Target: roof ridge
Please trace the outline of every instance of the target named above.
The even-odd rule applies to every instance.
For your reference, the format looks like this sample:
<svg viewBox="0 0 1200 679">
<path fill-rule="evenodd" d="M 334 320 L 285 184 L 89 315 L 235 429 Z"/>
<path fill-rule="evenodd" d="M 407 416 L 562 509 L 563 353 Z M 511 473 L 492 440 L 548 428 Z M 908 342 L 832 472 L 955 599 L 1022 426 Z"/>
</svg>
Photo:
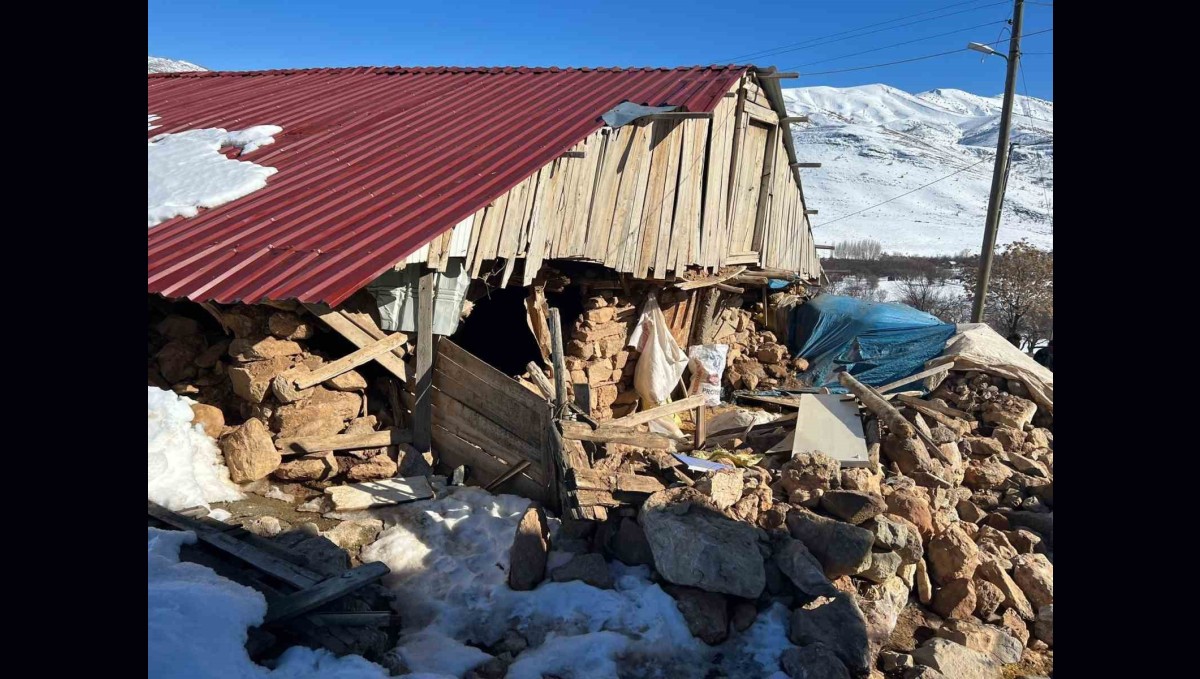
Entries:
<svg viewBox="0 0 1200 679">
<path fill-rule="evenodd" d="M 752 68 L 752 64 L 710 64 L 683 66 L 647 66 L 631 67 L 609 66 L 407 66 L 400 65 L 390 66 L 385 65 L 336 67 L 316 67 L 246 70 L 216 70 L 149 73 L 149 78 L 196 77 L 211 77 L 225 75 L 278 75 L 316 73 L 343 73 L 355 71 L 369 72 L 374 71 L 387 74 L 412 73 L 490 73 L 593 72 L 661 72 L 703 70 L 726 71 Z"/>
</svg>

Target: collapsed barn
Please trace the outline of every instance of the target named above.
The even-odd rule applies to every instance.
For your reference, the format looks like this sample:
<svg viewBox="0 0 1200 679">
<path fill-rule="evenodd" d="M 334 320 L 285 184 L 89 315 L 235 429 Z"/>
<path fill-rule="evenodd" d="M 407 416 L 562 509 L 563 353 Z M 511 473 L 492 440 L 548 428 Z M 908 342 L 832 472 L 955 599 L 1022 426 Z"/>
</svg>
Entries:
<svg viewBox="0 0 1200 679">
<path fill-rule="evenodd" d="M 982 663 L 989 677 L 1022 658 L 1023 646 L 1045 652 L 1052 640 L 1052 431 L 1052 406 L 1037 375 L 962 360 L 875 388 L 846 380 L 856 399 L 801 385 L 790 314 L 812 294 L 820 277 L 800 176 L 781 93 L 774 70 L 732 66 L 676 69 L 340 69 L 150 75 L 151 136 L 197 129 L 278 125 L 273 144 L 222 146 L 223 155 L 276 169 L 262 187 L 234 200 L 156 224 L 149 230 L 149 383 L 195 400 L 194 417 L 218 443 L 230 476 L 242 489 L 288 504 L 287 514 L 236 517 L 249 532 L 312 544 L 303 531 L 282 532 L 304 520 L 339 546 L 333 570 L 284 568 L 294 589 L 267 616 L 304 615 L 297 637 L 377 660 L 388 640 L 304 636 L 323 621 L 387 615 L 354 607 L 332 613 L 305 596 L 319 577 L 350 567 L 363 582 L 381 577 L 387 549 L 372 543 L 388 521 L 356 511 L 437 496 L 461 484 L 529 498 L 563 518 L 555 545 L 579 556 L 550 569 L 546 515 L 536 506 L 521 514 L 504 579 L 512 591 L 530 591 L 549 579 L 613 587 L 604 559 L 651 566 L 698 640 L 715 647 L 760 620 L 783 615 L 793 648 L 778 662 L 791 677 L 825 666 L 833 676 L 866 675 L 877 667 L 896 677 L 914 665 Z M 470 641 L 490 660 L 449 674 L 499 678 L 530 639 L 506 632 Z M 853 421 L 858 435 L 816 449 L 798 421 L 813 416 Z M 155 517 L 227 540 L 236 532 L 155 510 Z M 934 378 L 945 382 L 925 398 L 888 392 Z M 473 577 L 491 583 L 498 561 L 488 552 Z M 917 629 L 938 629 L 934 644 L 913 635 Z M 733 399 L 765 406 L 756 412 L 730 406 Z M 691 382 L 678 379 L 690 357 Z"/>
</svg>

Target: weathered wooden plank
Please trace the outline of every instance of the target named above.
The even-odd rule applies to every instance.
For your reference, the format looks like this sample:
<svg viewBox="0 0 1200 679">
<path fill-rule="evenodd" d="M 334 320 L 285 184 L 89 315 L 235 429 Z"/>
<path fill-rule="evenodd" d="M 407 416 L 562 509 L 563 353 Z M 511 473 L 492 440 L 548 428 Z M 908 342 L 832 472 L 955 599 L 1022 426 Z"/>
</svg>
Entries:
<svg viewBox="0 0 1200 679">
<path fill-rule="evenodd" d="M 407 342 L 407 336 L 403 333 L 397 332 L 358 350 L 340 359 L 323 365 L 317 369 L 303 374 L 295 380 L 296 389 L 301 390 L 306 389 L 343 374 L 374 359 L 381 354 L 387 353 Z"/>
<path fill-rule="evenodd" d="M 705 396 L 697 394 L 678 401 L 672 402 L 606 422 L 602 425 L 601 430 L 611 427 L 633 427 L 662 417 L 689 410 L 705 402 Z"/>
<path fill-rule="evenodd" d="M 922 371 L 876 388 L 878 392 L 883 393 L 902 386 L 948 371 L 950 368 L 949 364 L 940 366 Z"/>
<path fill-rule="evenodd" d="M 430 395 L 432 390 L 433 344 L 433 272 L 426 272 L 420 277 L 417 326 L 418 338 L 417 344 L 414 381 L 413 444 L 419 452 L 430 451 L 432 418 Z"/>
<path fill-rule="evenodd" d="M 653 449 L 675 450 L 676 444 L 674 440 L 664 435 L 621 428 L 602 428 L 595 430 L 583 423 L 563 421 L 562 426 L 564 439 L 608 443 L 620 443 Z"/>
<path fill-rule="evenodd" d="M 531 461 L 525 460 L 513 466 L 513 467 L 506 472 L 492 480 L 483 487 L 486 490 L 491 492 L 501 485 L 505 483 L 527 468 L 531 465 Z"/>
<path fill-rule="evenodd" d="M 371 562 L 345 572 L 338 576 L 331 577 L 313 586 L 269 603 L 267 612 L 263 620 L 264 624 L 283 621 L 313 610 L 380 579 L 391 571 L 383 562 Z"/>
<path fill-rule="evenodd" d="M 497 424 L 483 414 L 456 400 L 442 392 L 433 390 L 433 400 L 434 410 L 438 413 L 437 424 L 455 433 L 463 439 L 481 447 L 490 454 L 514 465 L 524 459 L 533 460 L 539 468 L 545 459 L 539 443 L 534 445 Z"/>
<path fill-rule="evenodd" d="M 744 266 L 741 266 L 729 273 L 719 274 L 699 279 L 678 283 L 674 286 L 680 290 L 693 290 L 707 287 L 722 283 L 735 277 L 743 273 L 748 269 Z"/>
<path fill-rule="evenodd" d="M 551 337 L 555 392 L 554 401 L 554 417 L 560 418 L 564 415 L 568 397 L 566 387 L 566 376 L 567 370 L 565 365 L 561 321 L 561 314 L 557 308 L 550 308 L 549 327 Z"/>
<path fill-rule="evenodd" d="M 311 304 L 305 303 L 305 307 L 329 327 L 360 348 L 368 346 L 384 336 L 383 330 L 379 330 L 380 337 L 375 337 L 368 331 L 358 326 L 350 319 L 322 304 Z M 373 359 L 405 384 L 409 381 L 407 368 L 399 356 L 392 352 L 375 357 Z"/>
<path fill-rule="evenodd" d="M 226 533 L 213 531 L 198 521 L 180 515 L 148 500 L 148 515 L 178 529 L 193 531 L 199 540 L 292 586 L 303 589 L 317 584 L 321 579 L 306 569 L 255 547 Z"/>
<path fill-rule="evenodd" d="M 472 470 L 472 476 L 475 482 L 486 483 L 499 477 L 512 468 L 512 465 L 489 453 L 480 446 L 465 440 L 458 435 L 435 423 L 433 431 L 433 440 L 440 463 L 449 468 L 465 465 Z M 532 465 L 510 481 L 513 492 L 530 499 L 545 500 L 546 490 L 544 482 L 534 479 L 534 474 L 541 480 L 542 474 Z"/>
<path fill-rule="evenodd" d="M 461 366 L 443 357 L 439 358 L 434 377 L 434 385 L 438 390 L 457 401 L 486 416 L 492 422 L 533 445 L 540 445 L 542 434 L 539 420 L 545 407 L 529 409 L 524 402 L 506 397 L 503 392 L 492 388 L 485 382 L 475 379 Z M 526 393 L 530 392 L 514 380 L 514 385 Z"/>
<path fill-rule="evenodd" d="M 404 443 L 410 443 L 413 437 L 411 431 L 398 429 L 389 429 L 368 434 L 300 437 L 276 440 L 276 446 L 286 454 L 305 454 L 317 452 L 377 448 Z"/>
<path fill-rule="evenodd" d="M 531 361 L 527 364 L 527 368 L 532 380 L 547 400 L 552 400 L 554 396 L 554 388 L 549 378 L 539 365 Z"/>
<path fill-rule="evenodd" d="M 505 397 L 518 402 L 530 410 L 531 414 L 535 416 L 543 411 L 544 404 L 516 381 L 462 348 L 447 338 L 441 338 L 438 344 L 439 361 L 442 357 L 457 364 L 477 380 L 502 393 Z"/>
<path fill-rule="evenodd" d="M 636 492 L 650 494 L 667 488 L 661 481 L 651 476 L 628 473 L 622 473 L 610 474 L 589 469 L 574 469 L 569 478 L 569 483 L 576 489 Z"/>
</svg>

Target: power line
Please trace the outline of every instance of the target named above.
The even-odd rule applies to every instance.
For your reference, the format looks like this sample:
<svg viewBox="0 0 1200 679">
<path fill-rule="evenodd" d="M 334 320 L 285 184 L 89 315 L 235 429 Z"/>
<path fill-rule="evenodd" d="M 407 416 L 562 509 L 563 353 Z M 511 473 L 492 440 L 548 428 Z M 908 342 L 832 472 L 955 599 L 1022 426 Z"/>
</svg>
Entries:
<svg viewBox="0 0 1200 679">
<path fill-rule="evenodd" d="M 1053 222 L 1053 208 L 1052 203 L 1049 198 L 1042 166 L 1043 157 L 1039 154 L 1037 164 L 1039 183 L 1043 191 L 1044 206 L 1049 211 L 1050 215 L 1051 223 Z M 1030 97 L 1022 63 L 1018 60 L 1018 68 L 1021 78 L 1023 87 L 1025 91 L 1025 98 L 1022 103 L 1028 117 L 1033 117 L 1028 114 L 1029 107 L 1028 102 Z M 1011 158 L 1009 164 L 1011 166 Z"/>
<path fill-rule="evenodd" d="M 820 72 L 801 73 L 802 76 L 824 75 L 856 71 L 913 62 L 965 52 L 964 48 L 959 48 L 954 50 L 889 62 L 864 66 Z M 1049 32 L 1055 30 L 1052 28 L 1026 34 L 1024 37 L 1029 37 L 1035 35 Z M 1005 41 L 996 41 L 988 44 L 998 44 Z M 785 70 L 797 67 L 793 66 Z"/>
<path fill-rule="evenodd" d="M 911 194 L 970 169 L 992 159 L 984 158 L 977 162 L 960 169 L 907 192 L 855 212 L 844 215 L 824 223 L 813 226 L 815 227 L 822 227 L 880 206 Z"/>
<path fill-rule="evenodd" d="M 920 16 L 927 14 L 981 1 L 982 0 L 970 0 L 970 2 L 963 2 L 894 19 L 798 42 L 740 55 L 727 59 L 718 60 L 713 63 L 730 63 L 745 59 L 754 59 L 833 43 L 895 29 L 935 20 L 1002 4 L 1008 4 L 1007 0 L 970 8 L 894 26 L 890 26 L 863 33 L 856 33 L 862 30 Z"/>
<path fill-rule="evenodd" d="M 905 45 L 973 30 L 1007 22 L 1007 20 L 999 20 L 1001 21 L 990 22 L 943 33 L 892 44 L 872 49 L 830 58 L 799 65 L 793 68 L 798 68 L 842 59 Z"/>
</svg>

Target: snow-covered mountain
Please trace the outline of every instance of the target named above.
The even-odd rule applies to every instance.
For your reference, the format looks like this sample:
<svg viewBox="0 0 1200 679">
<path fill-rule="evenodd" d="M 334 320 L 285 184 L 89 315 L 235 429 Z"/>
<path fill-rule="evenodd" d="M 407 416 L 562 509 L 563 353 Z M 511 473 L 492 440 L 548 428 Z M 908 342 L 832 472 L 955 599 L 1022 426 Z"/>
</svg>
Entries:
<svg viewBox="0 0 1200 679">
<path fill-rule="evenodd" d="M 1002 104 L 1001 97 L 984 97 L 953 89 L 939 89 L 914 95 L 882 84 L 846 88 L 814 87 L 783 90 L 787 109 L 791 115 L 809 115 L 811 123 L 792 126 L 799 161 L 823 163 L 821 168 L 801 170 L 808 207 L 820 210 L 812 219 L 817 241 L 824 243 L 870 238 L 880 241 L 885 252 L 916 254 L 955 254 L 964 250 L 980 251 Z M 1015 103 L 1011 141 L 1015 142 L 998 237 L 999 244 L 1023 238 L 1040 247 L 1052 248 L 1053 184 L 1053 102 L 1018 96 Z M 843 219 L 839 218 L 909 192 L 913 193 Z M 918 188 L 958 170 L 963 171 L 924 188 Z"/>
<path fill-rule="evenodd" d="M 148 73 L 162 73 L 196 71 L 207 71 L 208 69 L 186 61 L 169 59 L 160 57 L 148 56 Z"/>
</svg>

